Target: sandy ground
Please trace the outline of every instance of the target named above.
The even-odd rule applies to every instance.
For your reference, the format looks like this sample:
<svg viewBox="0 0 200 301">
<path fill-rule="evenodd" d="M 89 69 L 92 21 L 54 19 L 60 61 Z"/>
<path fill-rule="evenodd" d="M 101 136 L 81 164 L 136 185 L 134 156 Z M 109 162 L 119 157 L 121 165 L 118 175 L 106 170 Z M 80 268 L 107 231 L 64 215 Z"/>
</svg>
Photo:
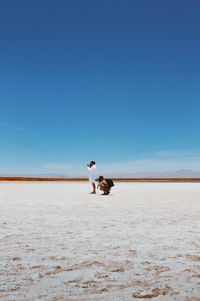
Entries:
<svg viewBox="0 0 200 301">
<path fill-rule="evenodd" d="M 0 182 L 0 300 L 6 301 L 17 300 L 43 300 L 47 301 L 64 300 L 107 300 L 111 301 L 124 300 L 166 300 L 195 301 L 200 300 L 200 183 L 117 183 L 110 196 L 89 195 L 90 183 L 10 183 Z"/>
</svg>

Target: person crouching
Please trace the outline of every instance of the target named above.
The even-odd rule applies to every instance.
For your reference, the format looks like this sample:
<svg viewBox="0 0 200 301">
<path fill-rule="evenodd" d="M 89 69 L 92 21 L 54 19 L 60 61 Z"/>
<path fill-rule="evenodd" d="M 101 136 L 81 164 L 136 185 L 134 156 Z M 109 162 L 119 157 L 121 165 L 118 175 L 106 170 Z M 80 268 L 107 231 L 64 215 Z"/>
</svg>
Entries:
<svg viewBox="0 0 200 301">
<path fill-rule="evenodd" d="M 98 186 L 100 189 L 101 190 L 104 192 L 103 195 L 108 195 L 110 193 L 111 189 L 111 187 L 115 186 L 114 185 L 113 181 L 110 179 L 106 179 L 102 176 L 101 176 L 97 179 L 98 182 Z"/>
</svg>

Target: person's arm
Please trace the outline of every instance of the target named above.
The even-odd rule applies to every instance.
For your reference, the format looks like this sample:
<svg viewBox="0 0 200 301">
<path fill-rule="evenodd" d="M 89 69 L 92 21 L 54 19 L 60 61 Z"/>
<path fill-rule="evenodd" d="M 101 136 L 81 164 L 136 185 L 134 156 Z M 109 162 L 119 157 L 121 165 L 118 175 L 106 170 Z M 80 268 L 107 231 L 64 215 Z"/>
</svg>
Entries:
<svg viewBox="0 0 200 301">
<path fill-rule="evenodd" d="M 99 182 L 98 181 L 98 186 L 101 187 L 102 187 L 103 183 L 103 181 Z"/>
<path fill-rule="evenodd" d="M 106 180 L 104 180 L 100 183 L 102 183 L 102 185 L 107 185 L 107 184 Z"/>
</svg>

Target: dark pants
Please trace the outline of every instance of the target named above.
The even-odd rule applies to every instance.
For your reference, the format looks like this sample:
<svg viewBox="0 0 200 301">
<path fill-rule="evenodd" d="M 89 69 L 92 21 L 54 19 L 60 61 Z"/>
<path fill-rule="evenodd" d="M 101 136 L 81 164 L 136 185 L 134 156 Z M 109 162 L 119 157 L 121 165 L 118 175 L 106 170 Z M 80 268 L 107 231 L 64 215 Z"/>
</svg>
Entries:
<svg viewBox="0 0 200 301">
<path fill-rule="evenodd" d="M 106 185 L 101 186 L 103 187 L 104 191 L 105 194 L 109 194 L 111 189 L 112 188 Z"/>
</svg>

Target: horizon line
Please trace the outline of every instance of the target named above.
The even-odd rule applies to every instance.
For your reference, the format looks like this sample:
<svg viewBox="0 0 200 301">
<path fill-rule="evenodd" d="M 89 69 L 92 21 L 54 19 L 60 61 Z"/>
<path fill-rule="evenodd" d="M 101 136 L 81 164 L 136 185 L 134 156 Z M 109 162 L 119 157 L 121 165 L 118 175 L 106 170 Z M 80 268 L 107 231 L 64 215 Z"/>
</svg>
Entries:
<svg viewBox="0 0 200 301">
<path fill-rule="evenodd" d="M 0 181 L 25 181 L 35 182 L 50 181 L 54 182 L 57 181 L 66 181 L 64 182 L 71 181 L 80 181 L 85 182 L 83 181 L 88 181 L 88 178 L 84 177 L 75 177 L 71 178 L 53 177 L 30 177 L 26 176 L 22 177 L 18 176 L 8 177 L 4 176 L 6 177 L 0 177 Z M 137 182 L 144 181 L 189 181 L 200 181 L 200 177 L 198 178 L 189 178 L 191 177 L 183 178 L 179 177 L 175 178 L 171 177 L 165 178 L 161 178 L 157 177 L 151 178 L 143 177 L 145 178 L 140 177 L 140 178 L 127 177 L 123 178 L 117 177 L 112 177 L 113 181 L 139 181 Z"/>
</svg>

